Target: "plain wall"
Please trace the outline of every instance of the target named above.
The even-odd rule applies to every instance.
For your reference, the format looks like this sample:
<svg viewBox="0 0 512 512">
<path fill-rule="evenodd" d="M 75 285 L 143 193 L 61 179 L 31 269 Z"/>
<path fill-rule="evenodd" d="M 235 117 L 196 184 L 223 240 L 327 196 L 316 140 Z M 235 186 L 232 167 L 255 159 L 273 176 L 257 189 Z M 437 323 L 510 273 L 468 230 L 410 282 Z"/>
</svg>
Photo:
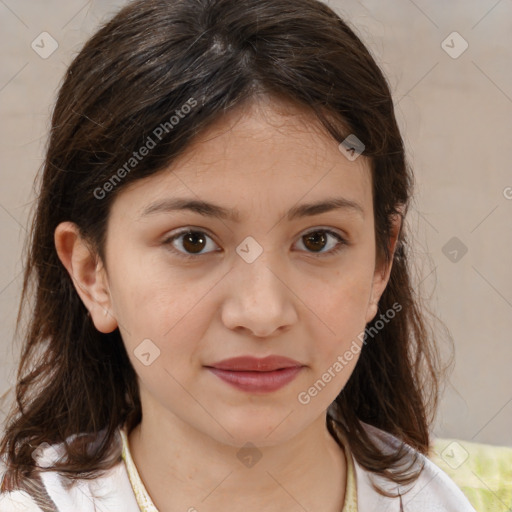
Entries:
<svg viewBox="0 0 512 512">
<path fill-rule="evenodd" d="M 455 367 L 444 394 L 434 433 L 439 436 L 512 446 L 512 285 L 512 65 L 512 1 L 379 1 L 326 2 L 346 19 L 368 46 L 388 78 L 396 104 L 396 112 L 416 180 L 416 197 L 407 222 L 414 241 L 419 281 L 431 299 L 431 306 L 444 322 L 455 341 Z M 22 279 L 21 251 L 34 195 L 33 182 L 43 157 L 50 116 L 59 82 L 72 58 L 101 22 L 125 2 L 111 1 L 6 0 L 0 3 L 0 42 L 2 65 L 0 69 L 0 239 L 0 394 L 14 384 L 19 342 L 12 343 Z M 58 42 L 58 48 L 47 60 L 40 57 L 30 45 L 45 30 Z M 447 54 L 441 43 L 455 30 L 468 42 L 468 47 L 457 59 Z M 462 39 L 446 39 L 452 53 L 462 48 Z"/>
</svg>

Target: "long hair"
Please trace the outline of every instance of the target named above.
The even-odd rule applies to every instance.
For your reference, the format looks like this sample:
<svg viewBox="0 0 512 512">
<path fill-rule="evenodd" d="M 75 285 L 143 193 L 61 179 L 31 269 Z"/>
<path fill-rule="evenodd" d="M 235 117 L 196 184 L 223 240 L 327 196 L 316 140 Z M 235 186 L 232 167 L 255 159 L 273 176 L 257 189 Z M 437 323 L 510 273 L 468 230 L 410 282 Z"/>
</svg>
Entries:
<svg viewBox="0 0 512 512">
<path fill-rule="evenodd" d="M 92 478 L 116 463 L 108 454 L 118 427 L 126 423 L 131 430 L 141 419 L 141 406 L 136 376 L 118 330 L 108 334 L 97 332 L 68 274 L 58 257 L 54 243 L 54 230 L 61 221 L 73 221 L 103 261 L 108 212 L 117 194 L 131 183 L 166 169 L 202 131 L 227 112 L 243 105 L 259 94 L 291 101 L 310 110 L 338 145 L 351 133 L 365 143 L 364 155 L 370 157 L 377 259 L 393 264 L 389 282 L 378 305 L 381 314 L 399 303 L 401 310 L 384 328 L 377 328 L 378 315 L 366 326 L 376 334 L 365 344 L 354 372 L 331 406 L 338 414 L 327 414 L 327 427 L 339 443 L 338 431 L 347 437 L 354 457 L 364 468 L 398 482 L 412 482 L 418 473 L 404 467 L 405 451 L 386 453 L 367 435 L 363 423 L 379 427 L 425 455 L 429 451 L 429 430 L 438 402 L 441 365 L 432 330 L 426 320 L 427 309 L 413 289 L 406 228 L 403 222 L 394 256 L 388 245 L 394 215 L 406 216 L 413 190 L 413 173 L 408 165 L 388 83 L 371 54 L 351 28 L 331 9 L 317 0 L 137 0 L 129 3 L 91 37 L 70 65 L 58 93 L 27 246 L 22 295 L 17 317 L 16 334 L 21 327 L 24 308 L 33 301 L 24 331 L 15 394 L 0 447 L 12 482 L 34 470 L 33 450 L 42 443 L 65 442 L 67 458 L 51 468 L 71 478 Z M 66 441 L 68 437 L 82 432 L 93 436 L 104 434 L 93 450 L 86 450 L 83 443 Z M 151 141 L 155 142 L 145 158 L 134 161 L 134 152 Z"/>
</svg>

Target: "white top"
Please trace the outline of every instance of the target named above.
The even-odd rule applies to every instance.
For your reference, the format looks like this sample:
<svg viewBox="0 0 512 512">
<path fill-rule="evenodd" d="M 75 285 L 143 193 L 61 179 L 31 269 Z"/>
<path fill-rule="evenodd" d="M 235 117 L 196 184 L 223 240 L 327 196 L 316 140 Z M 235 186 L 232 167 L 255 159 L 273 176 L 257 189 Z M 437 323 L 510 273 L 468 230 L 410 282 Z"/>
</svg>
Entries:
<svg viewBox="0 0 512 512">
<path fill-rule="evenodd" d="M 143 484 L 130 453 L 126 429 L 119 429 L 116 441 L 119 445 L 119 462 L 103 476 L 92 480 L 78 480 L 76 484 L 70 487 L 62 476 L 53 471 L 39 473 L 41 481 L 40 486 L 28 484 L 31 488 L 31 492 L 21 489 L 6 493 L 0 494 L 0 512 L 108 512 L 158 512 Z M 345 503 L 341 512 L 476 512 L 462 492 L 450 478 L 432 462 L 408 446 L 408 450 L 411 455 L 418 454 L 419 462 L 424 464 L 424 469 L 416 481 L 406 488 L 379 477 L 362 468 L 352 456 L 346 439 L 342 437 L 342 442 L 347 461 L 347 474 Z M 48 467 L 65 453 L 61 444 L 43 446 L 36 459 L 40 466 Z M 400 446 L 400 440 L 370 425 L 363 424 L 370 436 L 384 448 L 395 449 Z M 389 498 L 381 495 L 372 487 L 370 479 L 386 490 L 396 495 L 400 492 L 401 498 Z M 3 479 L 5 468 L 0 466 L 0 475 Z"/>
</svg>

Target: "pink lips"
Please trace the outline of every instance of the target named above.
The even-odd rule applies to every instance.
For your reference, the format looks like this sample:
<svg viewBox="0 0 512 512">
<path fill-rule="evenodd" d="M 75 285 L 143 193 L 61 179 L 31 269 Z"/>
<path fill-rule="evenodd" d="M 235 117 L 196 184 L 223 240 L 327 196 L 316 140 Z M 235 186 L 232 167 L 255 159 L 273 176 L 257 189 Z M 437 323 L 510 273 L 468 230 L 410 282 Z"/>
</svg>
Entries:
<svg viewBox="0 0 512 512">
<path fill-rule="evenodd" d="M 278 390 L 294 379 L 303 367 L 302 364 L 292 359 L 280 356 L 271 356 L 261 359 L 250 356 L 243 356 L 220 361 L 211 365 L 205 367 L 226 382 L 241 390 L 248 392 L 260 392 L 264 393 Z"/>
</svg>

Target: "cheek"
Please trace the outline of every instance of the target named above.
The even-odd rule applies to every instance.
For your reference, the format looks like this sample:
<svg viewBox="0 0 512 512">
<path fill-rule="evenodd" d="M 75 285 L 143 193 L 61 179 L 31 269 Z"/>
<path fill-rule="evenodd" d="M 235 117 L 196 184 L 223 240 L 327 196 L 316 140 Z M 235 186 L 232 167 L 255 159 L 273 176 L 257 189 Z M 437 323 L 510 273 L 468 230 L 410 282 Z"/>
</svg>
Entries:
<svg viewBox="0 0 512 512">
<path fill-rule="evenodd" d="M 336 336 L 329 336 L 322 339 L 316 338 L 317 342 L 311 355 L 312 367 L 311 377 L 308 381 L 308 388 L 303 390 L 303 394 L 298 396 L 299 402 L 303 404 L 315 399 L 316 403 L 321 403 L 325 408 L 337 397 L 348 381 L 356 366 L 363 346 L 364 334 L 364 326 L 347 316 L 342 318 L 336 326 Z"/>
<path fill-rule="evenodd" d="M 198 296 L 207 292 L 207 282 L 203 286 L 199 283 L 190 283 L 190 274 L 168 264 L 160 250 L 145 251 L 149 254 L 154 251 L 157 256 L 151 257 L 144 255 L 137 257 L 137 248 L 132 248 L 127 250 L 125 257 L 116 265 L 112 293 L 116 316 L 119 322 L 125 325 L 127 331 L 132 332 L 145 336 L 153 335 L 160 338 L 193 309 L 198 300 Z"/>
<path fill-rule="evenodd" d="M 115 295 L 118 321 L 124 344 L 135 370 L 146 384 L 152 383 L 159 388 L 158 382 L 165 382 L 166 387 L 174 382 L 169 373 L 179 382 L 186 383 L 190 377 L 191 369 L 201 361 L 202 344 L 207 330 L 217 309 L 212 307 L 210 291 L 214 283 L 211 279 L 199 281 L 190 279 L 185 272 L 169 272 L 165 275 L 155 269 L 150 273 L 140 270 L 139 274 L 119 280 Z M 174 390 L 179 391 L 179 387 Z"/>
<path fill-rule="evenodd" d="M 305 284 L 304 291 L 307 302 L 313 313 L 323 320 L 328 328 L 326 330 L 334 340 L 344 339 L 356 329 L 364 328 L 366 314 L 371 292 L 372 274 L 370 268 L 360 265 L 348 266 L 335 270 L 328 276 L 328 280 L 309 279 Z"/>
<path fill-rule="evenodd" d="M 314 317 L 312 321 L 313 326 L 310 338 L 315 341 L 311 347 L 310 357 L 314 364 L 314 376 L 316 380 L 320 379 L 320 384 L 329 382 L 330 394 L 334 393 L 333 398 L 346 383 L 357 363 L 363 343 L 366 324 L 365 320 L 371 288 L 371 272 L 363 266 L 359 267 L 354 266 L 351 272 L 336 271 L 332 273 L 332 278 L 328 285 L 310 280 L 307 297 Z"/>
</svg>

